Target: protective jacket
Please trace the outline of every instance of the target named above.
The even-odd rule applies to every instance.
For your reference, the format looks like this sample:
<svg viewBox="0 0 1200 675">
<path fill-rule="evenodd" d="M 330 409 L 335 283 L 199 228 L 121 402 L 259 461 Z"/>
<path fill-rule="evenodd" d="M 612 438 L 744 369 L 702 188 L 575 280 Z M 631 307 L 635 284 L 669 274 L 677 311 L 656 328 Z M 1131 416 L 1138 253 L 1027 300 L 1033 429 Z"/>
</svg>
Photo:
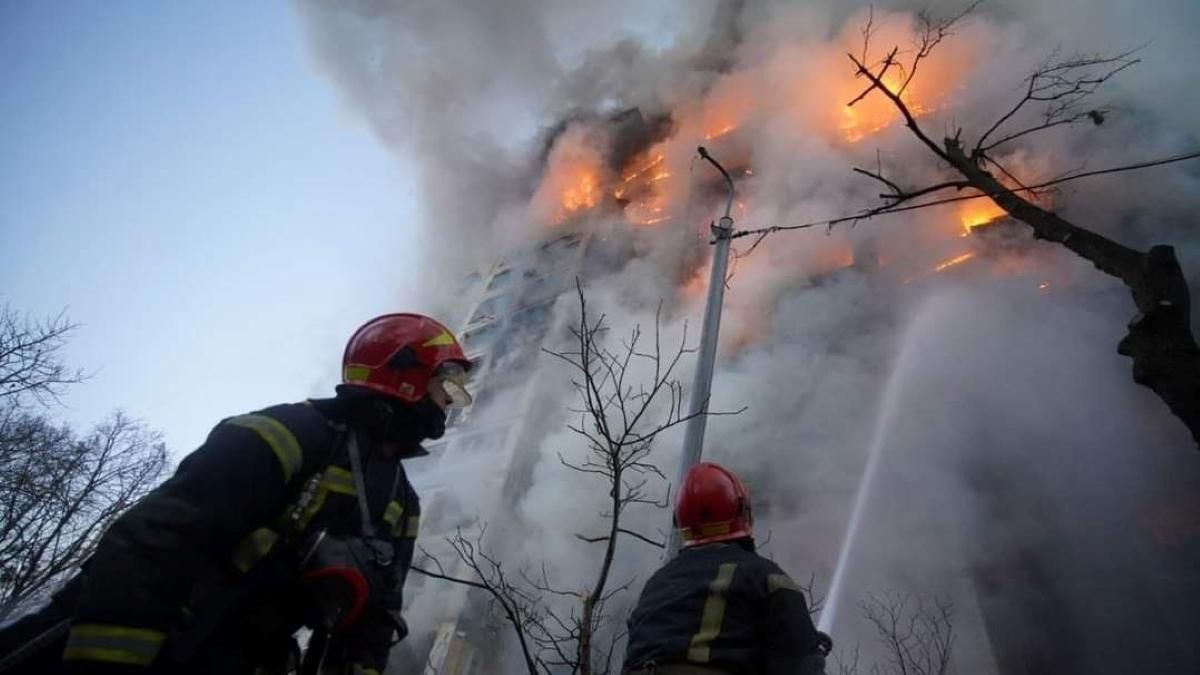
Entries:
<svg viewBox="0 0 1200 675">
<path fill-rule="evenodd" d="M 364 526 L 356 482 L 347 450 L 348 429 L 342 400 L 330 399 L 283 405 L 224 420 L 214 428 L 203 445 L 182 461 L 175 475 L 116 520 L 77 579 L 67 586 L 72 597 L 52 604 L 49 611 L 70 611 L 71 627 L 61 653 L 64 672 L 209 673 L 275 673 L 284 671 L 294 646 L 291 637 L 308 611 L 300 579 L 306 547 L 320 530 L 332 536 L 359 536 Z M 420 515 L 418 499 L 397 456 L 385 457 L 358 436 L 365 500 L 378 542 L 390 547 L 385 592 L 376 594 L 355 629 L 332 640 L 327 662 L 347 673 L 382 673 L 398 625 L 390 614 L 401 609 L 403 584 L 412 558 Z M 43 626 L 57 618 L 38 617 Z"/>
<path fill-rule="evenodd" d="M 748 539 L 744 548 L 741 542 L 717 543 L 686 548 L 649 578 L 628 623 L 629 638 L 625 660 L 625 673 L 670 672 L 669 664 L 686 664 L 732 675 L 795 675 L 802 672 L 806 657 L 818 652 L 819 638 L 800 589 L 778 565 L 754 553 Z"/>
</svg>

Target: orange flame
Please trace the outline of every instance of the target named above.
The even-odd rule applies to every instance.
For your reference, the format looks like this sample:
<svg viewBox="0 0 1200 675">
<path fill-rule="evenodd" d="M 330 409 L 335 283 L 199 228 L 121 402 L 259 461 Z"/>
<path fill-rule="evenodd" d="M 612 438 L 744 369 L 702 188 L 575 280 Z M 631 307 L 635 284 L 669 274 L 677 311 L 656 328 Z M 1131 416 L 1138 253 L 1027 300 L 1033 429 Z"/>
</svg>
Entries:
<svg viewBox="0 0 1200 675">
<path fill-rule="evenodd" d="M 580 167 L 576 172 L 570 185 L 564 190 L 561 200 L 562 207 L 568 214 L 593 207 L 598 203 L 601 192 L 598 185 L 598 179 L 594 172 L 585 167 Z"/>
<path fill-rule="evenodd" d="M 967 252 L 944 261 L 933 268 L 933 272 L 941 272 L 952 267 L 962 264 L 976 257 L 976 252 Z"/>
<path fill-rule="evenodd" d="M 719 128 L 712 130 L 706 132 L 704 137 L 706 141 L 709 140 L 713 140 L 721 137 L 733 131 L 737 128 L 737 125 L 731 124 L 725 124 Z"/>
<path fill-rule="evenodd" d="M 1006 211 L 997 205 L 990 199 L 976 199 L 963 203 L 959 210 L 959 218 L 964 230 L 963 237 L 971 233 L 972 229 L 988 223 L 1006 215 Z"/>
<path fill-rule="evenodd" d="M 596 207 L 605 197 L 607 184 L 610 179 L 607 174 L 602 151 L 584 128 L 570 128 L 556 140 L 547 160 L 545 172 L 541 182 L 531 201 L 532 212 L 544 223 L 558 224 L 577 214 Z"/>
<path fill-rule="evenodd" d="M 845 65 L 845 52 L 853 53 L 877 75 L 888 92 L 898 97 L 916 119 L 933 113 L 950 104 L 950 97 L 968 77 L 975 64 L 984 58 L 984 35 L 976 28 L 963 25 L 958 38 L 940 45 L 934 52 L 921 59 L 916 71 L 911 70 L 914 59 L 912 52 L 902 51 L 894 55 L 893 65 L 883 68 L 886 51 L 890 46 L 911 44 L 920 39 L 920 28 L 911 15 L 903 13 L 873 12 L 864 9 L 843 25 L 839 41 L 843 49 L 814 54 L 812 70 L 804 69 L 804 88 L 799 95 L 810 107 L 814 101 L 826 101 L 822 107 L 831 118 L 835 132 L 846 141 L 855 142 L 892 126 L 903 118 L 892 98 L 876 88 L 859 98 L 872 84 L 868 79 Z M 873 22 L 870 40 L 871 53 L 863 53 L 863 28 L 869 21 Z M 837 66 L 837 78 L 832 80 L 827 75 L 829 66 Z M 821 83 L 815 96 L 809 93 L 812 81 Z"/>
<path fill-rule="evenodd" d="M 623 201 L 626 218 L 632 225 L 649 226 L 671 220 L 673 216 L 668 208 L 672 203 L 666 191 L 665 181 L 674 175 L 670 169 L 663 165 L 666 159 L 665 155 L 654 148 L 631 161 L 621 175 L 621 182 L 612 191 L 613 197 Z"/>
<path fill-rule="evenodd" d="M 630 173 L 623 175 L 622 180 L 623 183 L 628 183 L 662 163 L 666 157 L 662 154 L 658 154 L 646 164 Z"/>
<path fill-rule="evenodd" d="M 886 128 L 902 117 L 900 113 L 891 99 L 879 91 L 873 91 L 853 105 L 846 104 L 843 108 L 843 119 L 840 127 L 843 137 L 850 142 L 857 142 Z M 915 118 L 930 113 L 932 108 L 917 98 L 914 83 L 910 83 L 899 96 Z M 893 93 L 899 92 L 906 82 L 896 73 L 888 72 L 882 79 L 884 85 Z"/>
</svg>

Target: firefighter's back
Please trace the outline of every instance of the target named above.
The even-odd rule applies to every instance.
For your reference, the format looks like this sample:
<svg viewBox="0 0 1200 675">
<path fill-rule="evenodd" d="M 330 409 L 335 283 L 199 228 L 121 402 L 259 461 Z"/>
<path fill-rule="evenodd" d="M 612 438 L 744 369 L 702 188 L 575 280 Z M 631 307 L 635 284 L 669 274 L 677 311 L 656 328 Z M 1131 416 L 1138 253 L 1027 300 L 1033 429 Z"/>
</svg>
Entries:
<svg viewBox="0 0 1200 675">
<path fill-rule="evenodd" d="M 771 577 L 775 575 L 786 577 L 776 565 L 734 542 L 688 547 L 653 575 L 647 583 L 629 622 L 629 640 L 625 667 L 627 673 L 649 672 L 666 673 L 728 673 L 732 675 L 764 673 L 769 646 L 767 635 L 771 618 Z"/>
</svg>

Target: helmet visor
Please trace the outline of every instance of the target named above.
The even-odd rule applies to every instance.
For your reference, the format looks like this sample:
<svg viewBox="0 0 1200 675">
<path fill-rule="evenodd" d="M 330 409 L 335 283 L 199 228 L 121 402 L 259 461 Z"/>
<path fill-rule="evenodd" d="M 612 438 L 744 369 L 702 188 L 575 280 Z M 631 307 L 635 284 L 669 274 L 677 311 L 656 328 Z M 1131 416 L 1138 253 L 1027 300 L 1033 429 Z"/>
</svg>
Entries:
<svg viewBox="0 0 1200 675">
<path fill-rule="evenodd" d="M 469 406 L 472 402 L 472 395 L 466 390 L 467 376 L 466 371 L 462 364 L 455 362 L 445 362 L 436 369 L 431 383 L 446 393 L 450 402 L 449 407 L 460 408 Z"/>
</svg>

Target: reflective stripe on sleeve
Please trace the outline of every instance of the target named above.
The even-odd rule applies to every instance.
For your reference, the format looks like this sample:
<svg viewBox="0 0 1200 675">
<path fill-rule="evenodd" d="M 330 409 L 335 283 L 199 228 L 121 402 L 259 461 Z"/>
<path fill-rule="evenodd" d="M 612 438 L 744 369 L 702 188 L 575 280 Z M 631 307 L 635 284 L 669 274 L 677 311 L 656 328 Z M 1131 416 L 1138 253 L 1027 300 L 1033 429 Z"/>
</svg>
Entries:
<svg viewBox="0 0 1200 675">
<path fill-rule="evenodd" d="M 353 667 L 352 675 L 381 675 L 378 670 L 356 663 Z"/>
<path fill-rule="evenodd" d="M 63 655 L 64 661 L 89 661 L 141 666 L 150 666 L 156 658 L 166 638 L 165 633 L 149 629 L 99 624 L 77 624 L 71 628 L 69 637 Z"/>
<path fill-rule="evenodd" d="M 303 530 L 307 528 L 315 516 L 323 507 L 330 492 L 351 495 L 357 494 L 352 474 L 349 470 L 335 466 L 329 466 L 321 476 L 312 499 L 296 519 L 295 525 L 298 530 Z"/>
<path fill-rule="evenodd" d="M 801 590 L 794 580 L 787 574 L 779 573 L 781 574 L 771 574 L 767 576 L 768 594 L 773 593 L 779 590 L 788 590 L 800 592 Z"/>
<path fill-rule="evenodd" d="M 243 573 L 247 572 L 270 552 L 280 537 L 275 531 L 265 527 L 256 529 L 236 545 L 231 556 L 231 561 L 236 568 Z"/>
<path fill-rule="evenodd" d="M 387 524 L 394 534 L 399 523 L 404 513 L 404 508 L 398 501 L 390 501 L 384 512 L 382 519 Z"/>
<path fill-rule="evenodd" d="M 303 454 L 299 442 L 287 427 L 277 420 L 266 415 L 254 414 L 249 414 L 232 418 L 227 421 L 229 424 L 253 430 L 269 445 L 279 461 L 286 484 L 302 468 L 303 460 Z"/>
<path fill-rule="evenodd" d="M 403 536 L 407 538 L 416 538 L 418 535 L 420 524 L 420 515 L 412 516 L 407 519 L 407 525 Z"/>
<path fill-rule="evenodd" d="M 352 473 L 348 470 L 337 466 L 329 466 L 324 473 L 321 483 L 322 487 L 326 488 L 329 492 L 351 495 L 356 495 L 357 493 Z"/>
<path fill-rule="evenodd" d="M 709 586 L 709 593 L 704 603 L 699 631 L 692 637 L 687 656 L 688 661 L 692 663 L 708 663 L 710 659 L 711 644 L 720 634 L 726 607 L 726 594 L 731 584 L 738 563 L 725 563 L 720 565 L 716 576 Z"/>
</svg>

